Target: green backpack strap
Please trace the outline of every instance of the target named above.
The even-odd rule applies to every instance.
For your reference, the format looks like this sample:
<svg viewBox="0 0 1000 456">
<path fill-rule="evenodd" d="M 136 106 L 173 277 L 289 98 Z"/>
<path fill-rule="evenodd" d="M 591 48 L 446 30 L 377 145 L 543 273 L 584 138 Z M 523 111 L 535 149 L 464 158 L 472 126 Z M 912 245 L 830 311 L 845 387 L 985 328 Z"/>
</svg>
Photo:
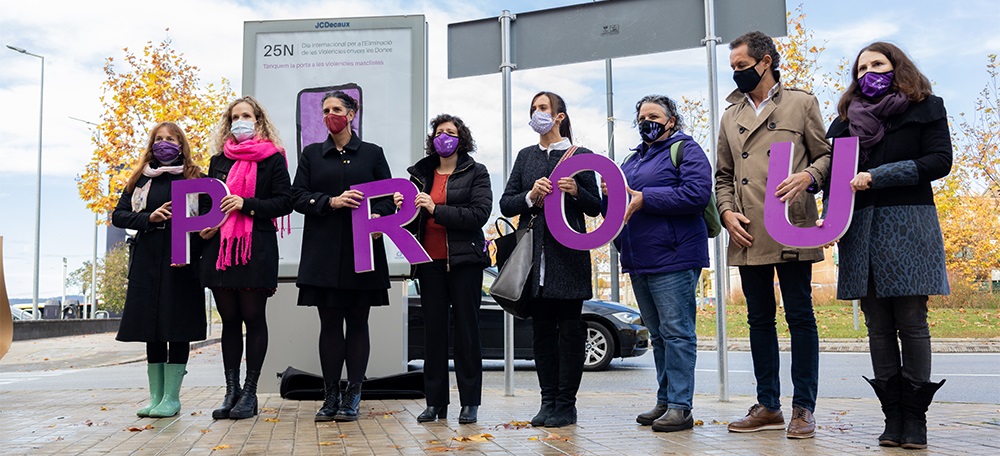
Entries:
<svg viewBox="0 0 1000 456">
<path fill-rule="evenodd" d="M 710 238 L 715 238 L 721 233 L 722 229 L 721 217 L 718 211 L 714 191 L 710 195 L 710 200 L 703 212 L 703 217 L 706 223 L 708 234 Z M 674 166 L 679 170 L 680 164 L 683 158 L 683 146 L 684 140 L 680 140 L 672 144 L 670 149 L 671 159 Z"/>
</svg>

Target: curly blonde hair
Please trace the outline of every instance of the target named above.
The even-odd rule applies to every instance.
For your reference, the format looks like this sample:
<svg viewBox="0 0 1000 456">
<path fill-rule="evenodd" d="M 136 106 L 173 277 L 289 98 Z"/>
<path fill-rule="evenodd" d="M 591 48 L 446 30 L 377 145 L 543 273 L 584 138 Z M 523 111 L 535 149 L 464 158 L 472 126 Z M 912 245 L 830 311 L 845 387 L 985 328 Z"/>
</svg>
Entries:
<svg viewBox="0 0 1000 456">
<path fill-rule="evenodd" d="M 223 147 L 227 140 L 232 138 L 231 132 L 232 122 L 232 111 L 237 104 L 246 103 L 252 108 L 256 120 L 255 131 L 256 137 L 266 139 L 270 141 L 279 149 L 283 149 L 281 141 L 276 128 L 261 105 L 253 96 L 249 95 L 233 100 L 227 107 L 217 125 L 212 137 L 212 155 L 220 155 L 223 151 Z"/>
</svg>

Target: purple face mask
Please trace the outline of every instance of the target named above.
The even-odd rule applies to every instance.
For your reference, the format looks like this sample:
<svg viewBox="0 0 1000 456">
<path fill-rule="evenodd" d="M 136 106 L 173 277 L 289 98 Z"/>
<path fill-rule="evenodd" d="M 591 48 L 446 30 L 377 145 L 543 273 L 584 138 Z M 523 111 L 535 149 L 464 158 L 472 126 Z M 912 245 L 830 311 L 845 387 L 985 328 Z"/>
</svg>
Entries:
<svg viewBox="0 0 1000 456">
<path fill-rule="evenodd" d="M 167 164 L 173 162 L 180 154 L 180 146 L 171 142 L 165 140 L 154 143 L 151 149 L 154 157 L 162 164 Z"/>
<path fill-rule="evenodd" d="M 433 140 L 434 149 L 437 154 L 442 157 L 448 157 L 452 155 L 456 152 L 459 142 L 459 137 L 449 135 L 445 133 L 440 133 Z"/>
<path fill-rule="evenodd" d="M 870 98 L 877 98 L 887 93 L 891 87 L 894 73 L 892 70 L 884 73 L 875 73 L 871 72 L 865 73 L 862 77 L 857 80 L 862 94 Z"/>
</svg>

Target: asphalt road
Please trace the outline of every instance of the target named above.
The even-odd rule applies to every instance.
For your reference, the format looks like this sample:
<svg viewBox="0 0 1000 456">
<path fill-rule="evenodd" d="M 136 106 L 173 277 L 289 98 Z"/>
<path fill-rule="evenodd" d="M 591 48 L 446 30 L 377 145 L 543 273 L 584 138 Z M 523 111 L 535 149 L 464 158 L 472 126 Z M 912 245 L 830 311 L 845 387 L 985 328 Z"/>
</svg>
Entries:
<svg viewBox="0 0 1000 456">
<path fill-rule="evenodd" d="M 940 353 L 933 356 L 933 380 L 948 379 L 947 383 L 934 398 L 941 401 L 1000 404 L 1000 353 L 964 354 Z M 131 388 L 146 386 L 144 363 L 134 363 L 107 367 L 0 373 L 0 389 L 11 391 L 48 391 L 72 389 Z M 872 374 L 867 353 L 821 353 L 819 396 L 835 398 L 873 397 L 873 392 L 860 376 Z M 648 391 L 652 402 L 655 394 L 655 374 L 652 355 L 648 353 L 641 357 L 614 361 L 606 372 L 586 372 L 580 389 L 594 391 Z M 219 344 L 193 351 L 184 386 L 211 386 L 224 385 Z M 750 354 L 746 352 L 729 352 L 729 394 L 735 396 L 756 394 Z M 716 352 L 700 351 L 696 368 L 696 394 L 719 395 Z M 516 361 L 515 366 L 515 390 L 534 390 L 537 386 L 533 363 L 529 361 Z M 503 389 L 503 363 L 499 361 L 484 361 L 484 388 Z M 781 352 L 783 404 L 789 405 L 792 388 L 789 371 L 790 353 Z M 411 368 L 420 368 L 421 361 L 410 362 Z M 264 376 L 263 382 L 275 378 Z"/>
</svg>

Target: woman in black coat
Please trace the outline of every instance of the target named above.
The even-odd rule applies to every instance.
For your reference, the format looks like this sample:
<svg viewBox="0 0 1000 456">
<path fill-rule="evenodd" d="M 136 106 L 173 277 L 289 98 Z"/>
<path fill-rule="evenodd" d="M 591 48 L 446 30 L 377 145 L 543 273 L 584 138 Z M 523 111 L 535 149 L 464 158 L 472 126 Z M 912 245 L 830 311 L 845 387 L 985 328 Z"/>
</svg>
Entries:
<svg viewBox="0 0 1000 456">
<path fill-rule="evenodd" d="M 325 386 L 325 400 L 314 421 L 356 421 L 358 417 L 362 383 L 366 372 L 370 349 L 368 319 L 371 306 L 388 305 L 388 269 L 383 240 L 377 233 L 373 245 L 374 271 L 355 273 L 354 268 L 352 210 L 358 208 L 363 196 L 359 191 L 349 189 L 352 185 L 391 178 L 389 167 L 381 147 L 361 141 L 352 131 L 351 124 L 358 111 L 357 101 L 345 93 L 337 91 L 326 94 L 322 101 L 324 120 L 330 134 L 324 142 L 309 145 L 302 150 L 292 189 L 294 210 L 306 215 L 297 284 L 299 289 L 298 306 L 317 306 L 321 324 L 319 350 Z M 395 213 L 392 197 L 383 197 L 372 204 L 373 217 Z M 343 365 L 346 364 L 348 384 L 342 398 L 339 384 Z"/>
<path fill-rule="evenodd" d="M 482 228 L 488 220 L 493 201 L 488 169 L 470 156 L 476 147 L 470 131 L 460 118 L 443 113 L 430 122 L 431 131 L 426 140 L 427 156 L 408 169 L 412 181 L 420 190 L 413 203 L 420 209 L 418 219 L 409 226 L 434 262 L 414 266 L 421 290 L 421 305 L 425 322 L 425 344 L 424 385 L 427 407 L 417 418 L 417 422 L 427 422 L 446 417 L 449 401 L 448 358 L 450 313 L 454 313 L 454 358 L 461 408 L 459 424 L 476 423 L 482 388 L 482 358 L 479 328 L 479 310 L 482 299 L 483 268 L 489 265 Z M 399 194 L 397 204 L 402 202 Z"/>
<path fill-rule="evenodd" d="M 583 300 L 591 298 L 591 265 L 590 252 L 571 249 L 558 243 L 548 230 L 541 206 L 554 185 L 548 178 L 561 159 L 572 146 L 570 122 L 563 99 L 552 92 L 539 92 L 532 100 L 530 125 L 539 135 L 539 143 L 522 149 L 518 154 L 500 202 L 501 213 L 506 217 L 519 216 L 518 230 L 526 230 L 533 217 L 533 265 L 529 279 L 530 303 L 533 331 L 533 351 L 541 394 L 541 409 L 531 422 L 533 426 L 559 427 L 576 423 L 576 396 L 582 376 L 584 362 L 587 325 L 581 318 Z M 594 172 L 580 172 L 574 178 L 564 178 L 555 183 L 566 194 L 565 217 L 570 227 L 579 232 L 586 232 L 584 215 L 597 216 L 600 212 L 600 198 Z M 593 153 L 585 148 L 576 148 L 574 154 Z"/>
<path fill-rule="evenodd" d="M 185 207 L 171 208 L 171 185 L 174 180 L 200 178 L 200 171 L 191 158 L 190 146 L 182 130 L 172 122 L 161 122 L 151 129 L 147 145 L 131 175 L 112 215 L 112 223 L 115 227 L 136 230 L 136 234 L 130 242 L 128 281 L 125 305 L 116 340 L 146 342 L 147 368 L 151 399 L 149 405 L 137 411 L 139 417 L 170 417 L 180 411 L 179 390 L 185 373 L 191 341 L 203 340 L 206 336 L 206 321 L 204 309 L 204 297 L 196 272 L 196 265 L 171 265 L 171 210 L 185 211 Z"/>
<path fill-rule="evenodd" d="M 219 228 L 202 230 L 201 237 L 207 240 L 201 274 L 203 285 L 212 290 L 223 323 L 222 338 L 223 360 L 227 389 L 222 405 L 212 413 L 214 419 L 242 419 L 254 416 L 258 412 L 256 390 L 268 343 L 265 303 L 277 290 L 278 249 L 276 236 L 291 230 L 287 216 L 291 213 L 290 182 L 285 154 L 273 124 L 257 100 L 249 95 L 231 102 L 220 120 L 215 139 L 218 148 L 211 159 L 208 176 L 226 182 L 231 194 L 222 199 L 221 208 L 229 215 Z M 239 386 L 240 365 L 243 355 L 243 328 L 245 324 L 247 372 L 243 388 Z"/>
<path fill-rule="evenodd" d="M 856 135 L 860 143 L 859 172 L 850 183 L 856 194 L 851 226 L 839 242 L 840 262 L 837 299 L 860 299 L 867 326 L 874 379 L 869 381 L 882 403 L 886 427 L 879 439 L 880 445 L 919 449 L 926 447 L 926 412 L 934 394 L 945 382 L 931 383 L 931 347 L 927 313 L 928 295 L 949 294 L 942 233 L 935 207 L 931 182 L 949 174 L 952 163 L 952 149 L 946 111 L 942 99 L 933 95 L 930 82 L 898 46 L 876 41 L 860 51 L 852 69 L 853 82 L 839 102 L 839 117 L 831 125 L 828 135 L 834 138 Z"/>
</svg>

